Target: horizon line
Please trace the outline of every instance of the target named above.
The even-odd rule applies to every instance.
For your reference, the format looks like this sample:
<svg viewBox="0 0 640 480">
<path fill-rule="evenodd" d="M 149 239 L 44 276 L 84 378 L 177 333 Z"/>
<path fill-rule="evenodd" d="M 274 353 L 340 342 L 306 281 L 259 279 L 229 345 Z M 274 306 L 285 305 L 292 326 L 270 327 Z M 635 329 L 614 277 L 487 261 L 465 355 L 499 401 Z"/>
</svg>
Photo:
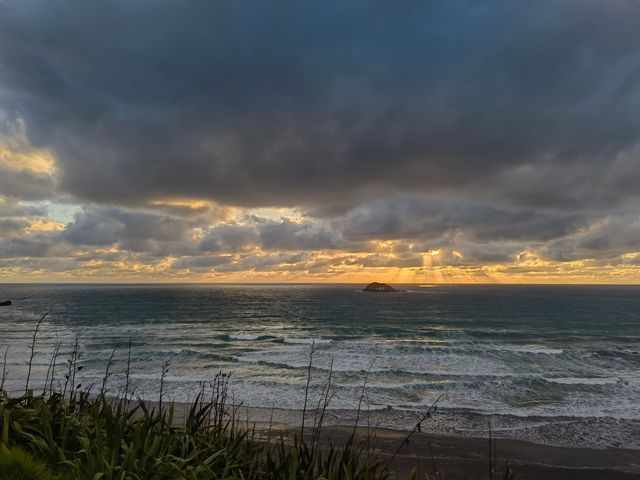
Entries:
<svg viewBox="0 0 640 480">
<path fill-rule="evenodd" d="M 67 282 L 62 281 L 38 282 L 2 281 L 0 285 L 115 285 L 139 285 L 143 286 L 148 285 L 245 285 L 250 286 L 273 285 L 367 285 L 373 282 L 288 282 L 284 281 L 276 282 L 155 282 L 151 281 L 147 282 L 128 282 L 124 281 L 106 282 L 97 281 L 93 282 L 80 281 L 78 282 L 71 281 Z M 427 286 L 431 287 L 440 286 L 622 286 L 639 287 L 640 283 L 523 283 L 478 282 L 474 283 L 454 282 L 377 282 L 396 285 L 404 285 Z"/>
</svg>

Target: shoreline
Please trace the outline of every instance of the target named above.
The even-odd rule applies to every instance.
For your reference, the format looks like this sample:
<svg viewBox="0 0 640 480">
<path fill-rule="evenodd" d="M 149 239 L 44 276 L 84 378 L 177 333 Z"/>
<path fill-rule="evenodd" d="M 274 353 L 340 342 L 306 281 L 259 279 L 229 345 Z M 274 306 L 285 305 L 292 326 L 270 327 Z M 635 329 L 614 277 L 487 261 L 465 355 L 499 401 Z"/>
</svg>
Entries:
<svg viewBox="0 0 640 480">
<path fill-rule="evenodd" d="M 627 432 L 623 436 L 639 439 L 636 443 L 627 443 L 617 440 L 621 427 L 631 428 L 633 432 L 640 432 L 640 419 L 618 419 L 610 417 L 523 417 L 507 414 L 487 414 L 454 409 L 438 408 L 436 412 L 423 424 L 423 428 L 433 434 L 459 438 L 499 439 L 506 441 L 520 441 L 538 445 L 561 448 L 574 448 L 594 450 L 619 449 L 637 451 L 640 459 L 640 436 Z M 379 429 L 401 432 L 409 432 L 425 412 L 416 410 L 386 409 L 362 410 L 359 419 L 359 426 L 369 425 Z M 272 416 L 274 423 L 294 427 L 301 424 L 302 410 L 294 409 L 243 406 L 239 409 L 243 419 L 262 424 L 268 423 Z M 330 407 L 325 411 L 324 426 L 333 428 L 352 427 L 357 416 L 357 410 L 334 409 Z M 312 408 L 307 413 L 307 421 L 313 418 Z M 491 433 L 487 421 L 491 419 Z M 557 437 L 560 430 L 563 436 Z"/>
<path fill-rule="evenodd" d="M 446 434 L 429 431 L 429 421 L 424 423 L 423 431 L 412 434 L 408 444 L 402 445 L 410 431 L 365 425 L 363 417 L 355 430 L 353 425 L 324 423 L 320 437 L 325 446 L 332 442 L 339 446 L 344 444 L 354 431 L 357 440 L 366 441 L 369 436 L 371 448 L 379 459 L 386 463 L 399 448 L 399 452 L 389 467 L 402 478 L 407 478 L 417 465 L 421 472 L 433 474 L 435 470 L 444 474 L 448 480 L 475 478 L 489 475 L 489 438 Z M 557 446 L 510 438 L 492 438 L 491 443 L 496 475 L 504 473 L 507 462 L 516 479 L 575 480 L 593 480 L 600 479 L 623 480 L 640 479 L 640 450 L 622 447 L 592 448 Z M 235 411 L 241 426 L 250 429 L 254 427 L 262 439 L 266 439 L 265 432 L 269 431 L 271 441 L 281 436 L 286 439 L 300 434 L 302 410 L 269 409 L 239 406 Z M 181 422 L 186 404 L 176 403 L 176 421 Z M 313 421 L 314 411 L 307 411 L 307 421 Z M 307 423 L 306 437 L 312 424 Z"/>
<path fill-rule="evenodd" d="M 488 439 L 490 435 L 495 440 L 521 442 L 553 448 L 582 449 L 595 451 L 616 449 L 637 452 L 640 464 L 640 419 L 621 419 L 612 417 L 522 416 L 507 414 L 477 412 L 454 408 L 439 407 L 421 427 L 432 435 L 461 439 Z M 366 427 L 403 434 L 411 431 L 426 410 L 412 410 L 392 408 L 367 410 L 363 408 L 359 417 L 358 428 Z M 270 421 L 284 429 L 296 429 L 302 422 L 302 409 L 250 406 L 233 401 L 231 395 L 228 409 L 235 408 L 241 422 L 251 424 L 268 425 Z M 324 428 L 353 428 L 357 415 L 357 409 L 337 409 L 330 406 L 325 411 L 323 423 Z M 173 400 L 169 394 L 162 402 L 166 405 L 174 403 L 178 420 L 182 418 L 184 409 L 189 405 L 189 400 Z M 306 423 L 313 422 L 314 408 L 307 409 Z M 157 399 L 141 395 L 147 404 L 157 406 Z M 24 390 L 10 389 L 9 393 L 14 396 L 22 395 Z M 32 387 L 37 394 L 42 388 Z M 116 396 L 107 394 L 112 398 Z"/>
</svg>

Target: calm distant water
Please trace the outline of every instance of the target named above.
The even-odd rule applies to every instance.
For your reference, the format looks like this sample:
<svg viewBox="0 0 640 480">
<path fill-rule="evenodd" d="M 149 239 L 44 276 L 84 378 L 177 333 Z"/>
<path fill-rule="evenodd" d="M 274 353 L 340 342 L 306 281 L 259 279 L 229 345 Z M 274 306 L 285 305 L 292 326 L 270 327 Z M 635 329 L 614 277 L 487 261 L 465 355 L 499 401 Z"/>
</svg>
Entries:
<svg viewBox="0 0 640 480">
<path fill-rule="evenodd" d="M 0 354 L 9 346 L 7 387 L 16 391 L 23 387 L 31 333 L 41 312 L 51 311 L 39 335 L 33 385 L 42 383 L 56 343 L 62 344 L 59 362 L 62 366 L 77 335 L 80 340 L 82 372 L 80 384 L 100 383 L 108 355 L 117 347 L 110 387 L 115 394 L 122 381 L 129 338 L 133 341 L 132 379 L 140 395 L 156 400 L 162 362 L 169 361 L 168 389 L 173 400 L 192 399 L 199 381 L 207 381 L 220 370 L 231 372 L 234 399 L 249 406 L 297 409 L 302 407 L 307 366 L 311 344 L 315 342 L 312 394 L 317 395 L 325 381 L 333 358 L 335 394 L 330 407 L 347 412 L 356 405 L 367 374 L 367 409 L 388 413 L 388 425 L 406 427 L 416 411 L 422 411 L 442 394 L 440 430 L 476 434 L 475 427 L 491 417 L 495 428 L 504 435 L 572 445 L 590 427 L 594 446 L 621 445 L 640 449 L 640 287 L 472 286 L 405 287 L 409 292 L 390 294 L 363 293 L 355 286 L 168 286 L 0 285 L 0 299 L 13 299 L 13 307 L 0 307 Z"/>
</svg>

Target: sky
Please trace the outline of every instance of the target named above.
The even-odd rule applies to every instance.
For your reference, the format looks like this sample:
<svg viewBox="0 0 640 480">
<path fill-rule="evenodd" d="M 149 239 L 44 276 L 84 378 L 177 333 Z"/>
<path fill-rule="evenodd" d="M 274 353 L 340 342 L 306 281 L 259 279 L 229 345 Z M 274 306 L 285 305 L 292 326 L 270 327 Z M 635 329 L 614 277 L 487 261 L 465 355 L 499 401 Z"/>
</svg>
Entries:
<svg viewBox="0 0 640 480">
<path fill-rule="evenodd" d="M 0 0 L 0 282 L 316 282 L 475 283 L 640 283 L 640 2 L 636 0 L 538 0 L 534 2 L 459 0 L 327 0 L 322 2 L 242 0 Z"/>
</svg>

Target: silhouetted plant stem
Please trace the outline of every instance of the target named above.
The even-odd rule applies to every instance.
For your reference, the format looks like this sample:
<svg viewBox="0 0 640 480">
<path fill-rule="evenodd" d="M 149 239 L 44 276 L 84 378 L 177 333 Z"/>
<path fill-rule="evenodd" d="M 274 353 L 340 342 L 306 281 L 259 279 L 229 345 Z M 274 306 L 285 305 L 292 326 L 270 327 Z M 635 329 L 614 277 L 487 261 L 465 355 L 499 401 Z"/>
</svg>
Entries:
<svg viewBox="0 0 640 480">
<path fill-rule="evenodd" d="M 75 377 L 76 361 L 78 353 L 79 341 L 79 337 L 80 336 L 76 335 L 74 345 L 71 353 L 71 357 L 67 361 L 68 366 L 67 371 L 65 375 L 65 381 L 64 388 L 62 393 L 63 397 L 66 396 L 67 390 L 71 383 L 71 387 L 69 390 L 69 401 L 71 401 L 73 397 L 73 393 L 75 386 Z"/>
<path fill-rule="evenodd" d="M 162 407 L 164 392 L 164 382 L 167 375 L 168 374 L 169 366 L 170 365 L 168 361 L 165 361 L 162 365 L 162 369 L 160 385 L 159 404 L 159 411 L 161 415 L 162 413 Z"/>
<path fill-rule="evenodd" d="M 352 434 L 352 436 L 355 436 L 359 421 L 361 412 L 362 404 L 365 397 L 366 392 L 366 388 L 371 369 L 373 366 L 373 361 L 369 367 L 366 373 L 361 389 L 361 393 L 358 402 L 358 406 L 356 414 L 356 417 Z"/>
<path fill-rule="evenodd" d="M 312 440 L 312 452 L 316 451 L 318 444 L 324 418 L 327 409 L 331 399 L 332 399 L 332 395 L 330 395 L 331 384 L 333 372 L 333 368 L 334 358 L 332 357 L 330 364 L 330 368 L 327 382 L 325 390 L 323 396 L 321 397 L 322 403 L 322 408 L 320 412 L 320 416 L 318 420 L 317 425 L 314 421 L 314 430 Z"/>
<path fill-rule="evenodd" d="M 307 377 L 305 389 L 305 393 L 301 425 L 301 438 L 304 434 L 306 413 L 308 401 L 309 388 L 310 384 L 314 350 L 315 346 L 315 341 L 312 343 L 309 357 L 309 361 L 307 371 Z"/>
<path fill-rule="evenodd" d="M 54 390 L 54 383 L 55 375 L 57 364 L 57 360 L 61 346 L 61 342 L 58 342 L 54 351 L 54 354 L 51 374 L 50 378 L 49 389 L 49 395 L 53 394 Z"/>
<path fill-rule="evenodd" d="M 442 395 L 438 396 L 421 419 L 407 435 L 400 444 L 394 453 L 385 465 L 385 469 L 387 469 L 395 459 L 401 450 L 404 445 L 408 444 L 411 437 L 417 432 L 421 430 L 422 423 L 432 416 L 432 412 L 433 412 L 442 396 Z"/>
<path fill-rule="evenodd" d="M 0 383 L 0 392 L 1 394 L 4 390 L 4 386 L 6 375 L 6 369 L 7 357 L 9 348 L 8 345 L 5 349 L 3 361 L 2 376 Z"/>
<path fill-rule="evenodd" d="M 38 332 L 42 323 L 49 313 L 49 310 L 41 316 L 36 325 L 32 338 L 31 349 L 30 357 L 28 363 L 28 370 L 25 388 L 25 393 L 28 393 L 29 389 L 29 384 L 31 375 L 33 360 L 37 352 L 35 352 L 35 348 L 37 337 Z"/>
<path fill-rule="evenodd" d="M 113 364 L 113 361 L 114 357 L 117 347 L 112 350 L 112 351 L 107 363 L 104 376 L 102 382 L 100 393 L 104 395 L 107 391 L 106 389 L 108 378 L 111 376 L 110 369 Z"/>
<path fill-rule="evenodd" d="M 128 347 L 128 354 L 126 372 L 125 387 L 124 398 L 125 402 L 125 406 L 128 406 L 129 400 L 128 396 L 129 392 L 130 378 L 131 354 L 132 348 L 132 340 L 130 336 Z"/>
<path fill-rule="evenodd" d="M 58 342 L 55 347 L 53 353 L 51 360 L 49 363 L 44 385 L 43 394 L 50 390 L 49 384 L 53 382 L 53 377 L 55 373 L 55 365 L 60 346 L 60 342 Z"/>
</svg>

